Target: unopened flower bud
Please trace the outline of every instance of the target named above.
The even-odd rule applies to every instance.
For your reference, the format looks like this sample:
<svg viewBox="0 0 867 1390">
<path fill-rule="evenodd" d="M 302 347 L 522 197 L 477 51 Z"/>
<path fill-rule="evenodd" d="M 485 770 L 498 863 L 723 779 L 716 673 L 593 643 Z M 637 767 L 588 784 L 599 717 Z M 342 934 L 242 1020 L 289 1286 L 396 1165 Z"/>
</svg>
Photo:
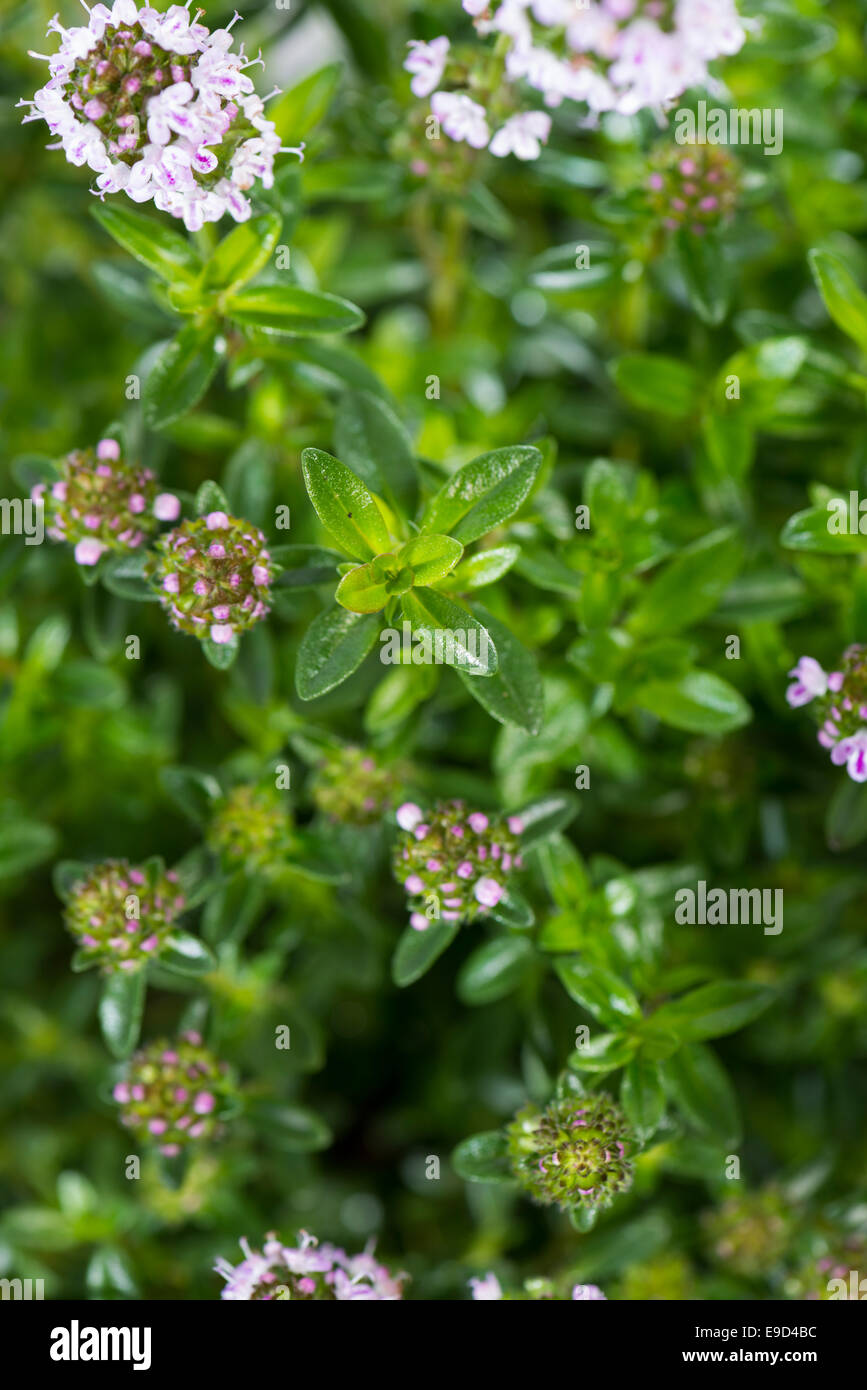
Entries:
<svg viewBox="0 0 867 1390">
<path fill-rule="evenodd" d="M 616 1194 L 629 1189 L 633 1174 L 631 1155 L 635 1143 L 634 1136 L 620 1107 L 605 1094 L 555 1101 L 543 1110 L 530 1106 L 518 1114 L 507 1130 L 513 1172 L 522 1186 L 541 1204 L 555 1204 L 565 1210 L 594 1210 L 608 1205 Z"/>
<path fill-rule="evenodd" d="M 264 534 L 251 523 L 213 511 L 207 517 L 186 521 L 160 539 L 148 564 L 148 578 L 175 628 L 203 640 L 209 639 L 222 646 L 233 642 L 269 612 L 270 586 L 277 569 L 270 559 Z"/>
<path fill-rule="evenodd" d="M 197 1033 L 190 1031 L 171 1043 L 163 1039 L 152 1043 L 134 1054 L 127 1065 L 125 1075 L 115 1088 L 114 1097 L 121 1107 L 121 1121 L 140 1140 L 147 1143 L 157 1142 L 161 1152 L 170 1158 L 194 1141 L 214 1139 L 222 1132 L 221 1112 L 238 1093 L 232 1071 L 203 1046 Z"/>
<path fill-rule="evenodd" d="M 82 965 L 100 965 L 106 973 L 137 970 L 158 957 L 175 921 L 184 908 L 184 899 L 179 890 L 177 876 L 171 871 L 167 873 L 156 863 L 138 867 L 131 866 L 126 860 L 108 860 L 92 868 L 86 877 L 73 884 L 65 907 L 65 924 L 75 939 Z"/>
<path fill-rule="evenodd" d="M 480 812 L 467 813 L 463 801 L 439 804 L 429 815 L 413 803 L 404 803 L 395 813 L 401 832 L 394 853 L 394 873 L 409 895 L 410 925 L 419 930 L 426 930 L 434 920 L 471 921 L 495 908 L 505 895 L 509 874 L 522 867 L 518 835 L 523 828 L 519 817 L 513 816 L 505 822 Z"/>
<path fill-rule="evenodd" d="M 48 533 L 53 539 L 74 545 L 76 562 L 83 566 L 93 565 L 107 552 L 130 552 L 142 548 L 162 517 L 156 503 L 161 502 L 163 511 L 171 504 L 179 510 L 180 504 L 173 494 L 157 494 L 155 475 L 150 469 L 123 460 L 118 441 L 104 438 L 94 449 L 75 450 L 58 463 L 61 476 L 49 489 L 39 489 L 45 504 L 45 517 Z"/>
</svg>

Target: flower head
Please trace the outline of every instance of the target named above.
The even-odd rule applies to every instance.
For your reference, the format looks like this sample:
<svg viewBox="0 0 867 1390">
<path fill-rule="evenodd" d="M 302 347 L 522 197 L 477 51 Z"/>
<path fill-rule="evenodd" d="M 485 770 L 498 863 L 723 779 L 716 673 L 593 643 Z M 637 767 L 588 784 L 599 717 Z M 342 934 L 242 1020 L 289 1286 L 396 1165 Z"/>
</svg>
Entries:
<svg viewBox="0 0 867 1390">
<path fill-rule="evenodd" d="M 856 782 L 867 782 L 867 647 L 853 644 L 844 653 L 838 670 L 827 673 L 817 661 L 810 657 L 802 657 L 789 674 L 793 681 L 786 691 L 787 702 L 794 708 L 809 704 L 818 725 L 817 740 L 829 751 L 832 763 L 837 766 L 846 766 L 849 776 Z"/>
<path fill-rule="evenodd" d="M 737 1274 L 747 1278 L 753 1278 L 767 1271 L 785 1256 L 793 1235 L 791 1208 L 777 1189 L 770 1186 L 761 1191 L 734 1195 L 727 1198 L 716 1208 L 704 1215 L 702 1224 L 714 1258 Z"/>
<path fill-rule="evenodd" d="M 513 1172 L 521 1185 L 540 1203 L 557 1205 L 565 1210 L 594 1209 L 608 1205 L 615 1194 L 627 1190 L 632 1181 L 631 1151 L 634 1146 L 634 1137 L 619 1106 L 605 1094 L 556 1101 L 541 1111 L 531 1105 L 519 1113 L 507 1130 Z"/>
<path fill-rule="evenodd" d="M 472 16 L 478 36 L 496 44 L 496 62 L 469 45 L 459 44 L 453 50 L 445 39 L 413 43 L 405 67 L 414 74 L 411 90 L 419 97 L 431 96 L 431 109 L 448 137 L 500 157 L 512 153 L 522 160 L 537 159 L 550 131 L 550 118 L 543 111 L 526 109 L 526 89 L 536 92 L 546 108 L 555 108 L 567 101 L 583 104 L 593 120 L 609 110 L 631 116 L 642 109 L 667 107 L 688 89 L 710 83 L 709 62 L 738 51 L 747 37 L 734 0 L 552 0 L 463 0 L 463 8 Z M 709 200 L 717 195 L 713 187 L 704 193 L 703 218 L 715 211 Z M 489 121 L 494 112 L 501 123 L 491 136 Z"/>
<path fill-rule="evenodd" d="M 465 94 L 436 91 L 431 100 L 431 110 L 440 122 L 445 133 L 454 141 L 464 141 L 473 148 L 480 149 L 487 146 L 490 138 L 490 132 L 487 122 L 485 108 Z"/>
<path fill-rule="evenodd" d="M 177 519 L 181 504 L 172 493 L 158 493 L 154 474 L 151 469 L 123 460 L 119 442 L 108 437 L 100 441 L 94 449 L 74 450 L 58 464 L 60 476 L 53 484 L 38 484 L 33 490 L 34 499 L 43 501 L 49 537 L 74 545 L 76 563 L 85 566 L 93 565 L 107 552 L 128 552 L 140 549 L 161 520 Z"/>
<path fill-rule="evenodd" d="M 368 825 L 378 821 L 391 802 L 394 794 L 396 780 L 394 774 L 382 765 L 375 756 L 358 747 L 346 747 L 333 750 L 317 767 L 312 784 L 312 795 L 317 808 L 331 820 L 345 824 Z"/>
<path fill-rule="evenodd" d="M 256 526 L 220 512 L 213 512 L 202 518 L 186 521 L 158 541 L 148 568 L 148 578 L 175 628 L 203 640 L 209 638 L 218 644 L 230 644 L 269 612 L 270 585 L 276 571 L 266 547 L 266 538 Z"/>
<path fill-rule="evenodd" d="M 75 939 L 82 965 L 100 965 L 106 973 L 135 971 L 158 957 L 176 919 L 184 909 L 185 904 L 175 871 L 165 872 L 157 860 L 140 867 L 133 867 L 125 860 L 109 860 L 97 865 L 83 878 L 73 884 L 65 908 L 65 925 Z"/>
<path fill-rule="evenodd" d="M 736 207 L 740 185 L 740 168 L 734 157 L 724 148 L 699 144 L 692 146 L 667 146 L 652 160 L 646 182 L 646 197 L 654 216 L 665 230 L 672 232 L 683 226 L 695 235 L 702 235 L 730 219 Z"/>
<path fill-rule="evenodd" d="M 541 152 L 541 146 L 547 142 L 551 126 L 551 117 L 542 111 L 528 111 L 519 113 L 509 118 L 493 136 L 488 147 L 491 154 L 497 157 L 513 154 L 522 161 L 536 160 Z"/>
<path fill-rule="evenodd" d="M 208 830 L 208 842 L 230 866 L 263 869 L 274 867 L 285 857 L 290 845 L 290 823 L 284 801 L 279 792 L 269 785 L 261 786 L 240 785 L 231 790 L 218 804 Z"/>
<path fill-rule="evenodd" d="M 222 1130 L 222 1113 L 238 1091 L 228 1064 L 219 1061 L 203 1046 L 199 1033 L 186 1031 L 177 1041 L 158 1040 L 135 1053 L 126 1066 L 124 1077 L 114 1088 L 114 1098 L 121 1107 L 121 1122 L 143 1142 L 157 1145 L 164 1156 L 173 1157 L 192 1142 L 217 1138 Z"/>
<path fill-rule="evenodd" d="M 359 1255 L 350 1256 L 342 1249 L 329 1244 L 320 1245 L 314 1237 L 302 1231 L 295 1246 L 283 1246 L 273 1232 L 266 1235 L 261 1252 L 251 1248 L 245 1238 L 239 1241 L 245 1258 L 236 1267 L 221 1256 L 214 1269 L 227 1281 L 220 1297 L 233 1301 L 345 1301 L 355 1299 L 382 1301 L 401 1300 L 404 1275 L 392 1276 L 387 1268 L 376 1261 L 371 1244 Z"/>
<path fill-rule="evenodd" d="M 403 803 L 395 814 L 402 831 L 394 852 L 394 873 L 409 895 L 410 925 L 420 931 L 428 928 L 432 920 L 471 921 L 495 908 L 505 894 L 507 878 L 523 865 L 518 845 L 522 826 L 519 816 L 494 821 L 480 811 L 467 813 L 463 801 L 438 804 L 428 815 L 413 803 Z"/>
<path fill-rule="evenodd" d="M 806 656 L 801 658 L 789 674 L 794 683 L 787 688 L 786 697 L 791 707 L 799 707 L 808 703 L 815 698 L 824 696 L 828 689 L 828 675 L 814 658 Z"/>
<path fill-rule="evenodd" d="M 441 36 L 428 43 L 416 40 L 408 44 L 410 51 L 403 65 L 405 70 L 413 74 L 410 86 L 414 95 L 421 98 L 429 96 L 438 86 L 443 74 L 450 45 L 448 38 Z"/>
<path fill-rule="evenodd" d="M 271 188 L 274 157 L 282 149 L 275 125 L 263 116 L 264 108 L 247 70 L 262 60 L 231 51 L 237 13 L 227 28 L 210 32 L 185 6 L 173 5 L 165 12 L 129 0 L 116 0 L 111 8 L 101 3 L 89 8 L 87 25 L 65 29 L 55 17 L 48 28 L 60 36 L 60 49 L 49 57 L 49 82 L 34 95 L 26 120 L 43 119 L 71 164 L 88 166 L 95 174 L 98 197 L 123 190 L 136 203 L 152 200 L 158 208 L 182 220 L 191 231 L 228 213 L 238 222 L 252 214 L 246 194 L 256 179 Z"/>
</svg>

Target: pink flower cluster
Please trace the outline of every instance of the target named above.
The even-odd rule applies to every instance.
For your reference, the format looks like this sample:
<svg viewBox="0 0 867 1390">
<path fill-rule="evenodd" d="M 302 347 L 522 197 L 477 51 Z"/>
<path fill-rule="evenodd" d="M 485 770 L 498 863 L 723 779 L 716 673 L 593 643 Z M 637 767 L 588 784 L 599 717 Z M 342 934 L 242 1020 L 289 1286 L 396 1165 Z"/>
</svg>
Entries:
<svg viewBox="0 0 867 1390">
<path fill-rule="evenodd" d="M 246 1239 L 239 1241 L 245 1258 L 235 1267 L 222 1256 L 213 1268 L 227 1281 L 220 1297 L 233 1301 L 334 1301 L 357 1300 L 394 1301 L 402 1299 L 402 1281 L 405 1275 L 392 1276 L 387 1268 L 376 1261 L 371 1244 L 361 1253 L 350 1257 L 342 1248 L 327 1244 L 320 1245 L 313 1236 L 301 1230 L 296 1247 L 283 1246 L 272 1231 L 266 1235 L 262 1252 L 252 1249 Z"/>
<path fill-rule="evenodd" d="M 423 932 L 435 921 L 470 921 L 496 907 L 506 893 L 506 881 L 512 871 L 522 867 L 518 838 L 524 829 L 520 817 L 512 815 L 503 823 L 478 810 L 467 814 L 464 802 L 455 801 L 437 806 L 428 816 L 413 802 L 403 803 L 396 812 L 397 824 L 403 832 L 396 847 L 394 863 L 395 875 L 410 897 L 410 927 Z"/>
<path fill-rule="evenodd" d="M 473 18 L 478 35 L 495 37 L 498 53 L 505 50 L 502 77 L 506 83 L 524 83 L 539 93 L 548 109 L 560 106 L 565 99 L 582 103 L 594 114 L 612 111 L 632 115 L 645 108 L 665 108 L 691 87 L 706 86 L 709 80 L 708 63 L 739 51 L 747 37 L 734 0 L 499 0 L 463 0 L 463 7 Z M 413 41 L 404 67 L 413 74 L 412 91 L 418 97 L 431 97 L 431 109 L 450 138 L 501 156 L 512 152 L 522 159 L 536 159 L 550 131 L 550 119 L 543 111 L 523 111 L 508 118 L 492 136 L 489 116 L 502 105 L 502 88 L 487 91 L 488 108 L 465 91 L 448 90 L 451 42 L 443 35 L 429 43 Z M 471 58 L 469 84 L 464 61 L 454 63 L 453 80 L 481 93 L 486 81 Z"/>
<path fill-rule="evenodd" d="M 843 655 L 841 669 L 827 673 L 813 657 L 802 657 L 789 674 L 794 679 L 786 692 L 787 701 L 794 709 L 811 703 L 819 725 L 817 737 L 821 745 L 830 751 L 831 761 L 837 766 L 845 765 L 849 776 L 856 782 L 867 782 L 867 647 L 853 644 Z"/>
<path fill-rule="evenodd" d="M 106 972 L 137 970 L 158 956 L 175 920 L 184 909 L 185 901 L 178 888 L 178 875 L 173 871 L 166 872 L 155 861 L 143 867 L 134 867 L 124 860 L 110 860 L 97 865 L 83 878 L 72 885 L 65 911 L 66 926 L 76 940 L 82 965 L 100 964 Z"/>
<path fill-rule="evenodd" d="M 174 1044 L 161 1039 L 136 1052 L 127 1065 L 125 1077 L 114 1086 L 113 1097 L 121 1107 L 121 1122 L 143 1141 L 156 1143 L 164 1157 L 176 1157 L 189 1142 L 216 1137 L 220 1131 L 220 1111 L 233 1096 L 235 1089 L 228 1064 L 217 1061 L 203 1045 L 200 1033 L 189 1029 Z"/>
<path fill-rule="evenodd" d="M 688 152 L 681 147 L 666 147 L 653 161 L 652 170 L 647 179 L 647 199 L 652 212 L 666 231 L 675 231 L 684 226 L 694 235 L 702 235 L 727 220 L 735 210 L 740 184 L 739 165 L 726 149 L 708 146 L 697 146 Z"/>
<path fill-rule="evenodd" d="M 71 164 L 88 166 L 96 175 L 97 196 L 123 191 L 136 203 L 153 200 L 157 207 L 182 220 L 192 232 L 228 213 L 238 222 L 249 218 L 252 209 L 245 194 L 258 178 L 266 188 L 272 186 L 274 157 L 281 149 L 280 139 L 246 70 L 261 60 L 230 52 L 237 12 L 228 27 L 211 32 L 185 6 L 173 5 L 165 12 L 127 0 L 90 7 L 82 2 L 89 15 L 87 25 L 65 29 L 55 16 L 48 28 L 60 35 L 60 50 L 51 55 L 32 54 L 49 63 L 50 81 L 26 105 L 31 108 L 24 121 L 43 119 Z M 302 157 L 303 145 L 290 151 Z"/>
<path fill-rule="evenodd" d="M 159 521 L 175 521 L 180 513 L 180 502 L 174 494 L 157 492 L 154 473 L 150 469 L 123 461 L 118 440 L 105 437 L 94 449 L 72 451 L 59 465 L 61 477 L 52 484 L 36 484 L 30 496 L 44 502 L 48 533 L 52 539 L 73 544 L 76 563 L 92 567 L 108 551 L 130 551 L 139 548 Z"/>
<path fill-rule="evenodd" d="M 228 645 L 267 614 L 270 587 L 276 568 L 271 561 L 264 534 L 250 523 L 216 510 L 197 520 L 189 520 L 160 539 L 149 562 L 148 578 L 175 628 L 203 640 L 208 639 L 219 645 Z"/>
</svg>

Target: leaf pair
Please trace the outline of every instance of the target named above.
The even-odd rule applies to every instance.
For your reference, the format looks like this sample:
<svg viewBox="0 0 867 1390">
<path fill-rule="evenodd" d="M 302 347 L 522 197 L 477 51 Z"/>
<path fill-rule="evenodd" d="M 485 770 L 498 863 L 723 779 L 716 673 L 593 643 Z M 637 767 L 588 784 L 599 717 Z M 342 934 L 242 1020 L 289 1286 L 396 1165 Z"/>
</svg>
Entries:
<svg viewBox="0 0 867 1390">
<path fill-rule="evenodd" d="M 415 537 L 395 551 L 377 556 L 374 560 L 347 573 L 338 586 L 335 597 L 340 604 L 354 612 L 369 613 L 381 610 L 392 597 L 400 597 L 416 586 L 428 587 L 445 577 L 461 558 L 463 547 L 459 541 L 444 535 L 424 535 Z"/>
<path fill-rule="evenodd" d="M 223 319 L 228 319 L 243 329 L 290 336 L 349 332 L 365 322 L 362 311 L 344 299 L 289 283 L 246 286 L 269 263 L 279 239 L 283 221 L 277 212 L 268 212 L 236 227 L 222 240 L 206 263 L 188 240 L 152 218 L 131 209 L 106 204 L 93 209 L 95 217 L 114 240 L 165 283 L 156 289 L 156 300 L 170 311 L 192 317 L 190 322 L 159 350 L 148 374 L 142 397 L 146 422 L 153 428 L 166 428 L 200 401 L 227 351 Z"/>
</svg>

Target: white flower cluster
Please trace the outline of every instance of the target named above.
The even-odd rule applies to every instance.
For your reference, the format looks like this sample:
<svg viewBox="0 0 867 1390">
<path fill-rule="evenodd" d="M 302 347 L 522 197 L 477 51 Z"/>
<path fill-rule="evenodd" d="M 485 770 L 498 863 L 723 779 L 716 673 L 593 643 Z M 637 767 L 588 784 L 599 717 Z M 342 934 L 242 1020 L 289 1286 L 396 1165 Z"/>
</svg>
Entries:
<svg viewBox="0 0 867 1390">
<path fill-rule="evenodd" d="M 49 63 L 50 81 L 34 95 L 26 120 L 44 119 L 70 163 L 94 170 L 98 197 L 123 190 L 135 203 L 153 200 L 157 207 L 182 220 L 192 232 L 228 213 L 238 222 L 248 219 L 252 210 L 245 194 L 258 177 L 267 188 L 273 184 L 273 160 L 282 147 L 274 124 L 263 116 L 264 106 L 245 70 L 260 60 L 230 51 L 237 12 L 228 27 L 211 33 L 186 6 L 173 5 L 165 12 L 127 0 L 116 0 L 111 9 L 101 3 L 89 8 L 87 25 L 65 29 L 55 16 L 48 29 L 61 35 L 61 49 L 52 55 L 31 54 Z M 302 157 L 303 145 L 292 151 Z"/>
<path fill-rule="evenodd" d="M 690 87 L 707 85 L 709 61 L 738 52 L 747 37 L 734 0 L 499 0 L 463 0 L 463 7 L 474 19 L 477 33 L 505 38 L 505 79 L 510 82 L 523 82 L 540 93 L 546 106 L 553 109 L 567 99 L 585 104 L 594 113 L 615 111 L 629 116 L 646 107 L 664 108 Z M 500 156 L 512 153 L 525 160 L 537 158 L 550 130 L 550 118 L 544 111 L 526 111 L 509 117 L 492 136 L 488 110 L 468 94 L 441 89 L 450 56 L 450 40 L 442 36 L 428 43 L 413 40 L 404 67 L 413 74 L 411 89 L 417 97 L 431 97 L 431 111 L 449 137 Z"/>
</svg>

